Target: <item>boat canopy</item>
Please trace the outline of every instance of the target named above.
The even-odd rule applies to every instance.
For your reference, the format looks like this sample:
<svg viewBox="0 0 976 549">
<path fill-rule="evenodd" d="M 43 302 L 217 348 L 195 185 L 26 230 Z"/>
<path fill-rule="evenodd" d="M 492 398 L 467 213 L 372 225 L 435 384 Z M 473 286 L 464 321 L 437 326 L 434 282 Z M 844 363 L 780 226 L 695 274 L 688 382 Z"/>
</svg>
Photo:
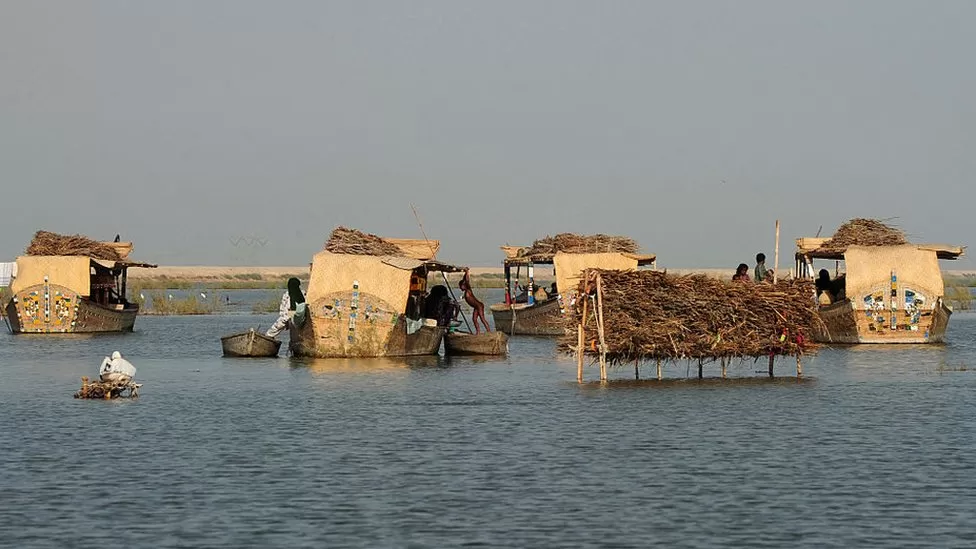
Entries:
<svg viewBox="0 0 976 549">
<path fill-rule="evenodd" d="M 17 275 L 11 282 L 11 291 L 17 293 L 32 286 L 41 285 L 46 282 L 64 287 L 80 295 L 90 296 L 92 271 L 101 271 L 123 269 L 134 267 L 155 268 L 157 265 L 129 260 L 119 260 L 115 261 L 95 259 L 85 256 L 21 256 L 16 259 Z"/>
<path fill-rule="evenodd" d="M 847 249 L 823 249 L 822 245 L 830 239 L 823 237 L 802 237 L 796 239 L 796 256 L 798 260 L 807 259 L 824 259 L 843 260 Z M 965 246 L 954 246 L 942 244 L 908 244 L 921 250 L 927 250 L 935 252 L 937 259 L 954 260 L 965 254 Z M 870 246 L 870 248 L 897 248 L 902 246 Z"/>
<path fill-rule="evenodd" d="M 316 254 L 313 258 L 307 295 L 307 301 L 312 304 L 321 299 L 330 298 L 339 294 L 347 294 L 354 291 L 371 294 L 389 306 L 396 312 L 405 311 L 410 291 L 411 276 L 417 271 L 425 275 L 429 272 L 463 272 L 463 267 L 432 260 L 423 260 L 400 256 L 380 256 L 339 254 L 323 251 Z"/>
<path fill-rule="evenodd" d="M 936 250 L 922 248 L 915 245 L 903 245 L 899 246 L 848 246 L 843 258 L 846 266 L 846 296 L 860 300 L 864 296 L 889 289 L 894 274 L 899 285 L 908 286 L 929 296 L 942 296 L 944 292 L 944 285 Z"/>
</svg>

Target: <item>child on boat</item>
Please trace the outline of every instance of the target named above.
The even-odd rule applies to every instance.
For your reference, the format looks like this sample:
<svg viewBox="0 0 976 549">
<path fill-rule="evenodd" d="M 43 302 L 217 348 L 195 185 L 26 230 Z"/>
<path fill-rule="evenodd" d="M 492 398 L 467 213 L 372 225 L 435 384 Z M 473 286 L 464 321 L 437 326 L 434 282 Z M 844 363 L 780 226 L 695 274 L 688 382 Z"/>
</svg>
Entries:
<svg viewBox="0 0 976 549">
<path fill-rule="evenodd" d="M 471 288 L 468 269 L 464 269 L 464 274 L 459 283 L 459 288 L 463 293 L 463 297 L 465 301 L 472 309 L 472 318 L 476 335 L 480 334 L 479 323 L 479 319 L 484 327 L 486 333 L 490 331 L 484 312 L 484 305 L 474 294 Z"/>
</svg>

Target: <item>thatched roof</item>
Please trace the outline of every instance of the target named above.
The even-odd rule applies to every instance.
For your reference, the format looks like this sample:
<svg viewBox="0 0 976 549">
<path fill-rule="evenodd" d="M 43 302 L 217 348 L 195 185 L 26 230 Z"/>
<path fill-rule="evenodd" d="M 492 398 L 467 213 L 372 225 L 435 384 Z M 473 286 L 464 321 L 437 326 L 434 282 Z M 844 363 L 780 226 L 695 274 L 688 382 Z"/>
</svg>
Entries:
<svg viewBox="0 0 976 549">
<path fill-rule="evenodd" d="M 513 264 L 530 262 L 545 263 L 551 262 L 557 252 L 581 254 L 591 253 L 624 253 L 636 255 L 639 250 L 639 246 L 637 242 L 629 237 L 608 235 L 604 234 L 582 235 L 571 233 L 561 233 L 554 236 L 549 236 L 535 241 L 531 246 L 525 247 L 502 246 L 503 250 L 506 254 L 506 261 Z"/>
<path fill-rule="evenodd" d="M 47 231 L 39 230 L 35 234 L 25 253 L 30 256 L 86 256 L 91 258 L 112 261 L 120 261 L 125 259 L 125 254 L 120 253 L 119 247 L 113 243 L 100 242 L 81 235 L 63 235 Z"/>
<path fill-rule="evenodd" d="M 664 360 L 695 359 L 710 361 L 722 358 L 801 354 L 817 349 L 810 337 L 817 310 L 812 282 L 807 280 L 780 281 L 776 284 L 728 282 L 701 275 L 675 275 L 654 271 L 600 271 L 602 279 L 605 336 L 608 360 L 612 363 L 659 359 Z M 577 344 L 576 327 L 582 318 L 579 302 L 567 321 L 568 333 L 559 343 L 563 351 L 572 351 Z M 591 316 L 587 330 L 587 342 L 596 337 L 597 330 Z M 587 343 L 587 352 L 593 352 Z"/>
<path fill-rule="evenodd" d="M 339 226 L 334 229 L 324 247 L 325 251 L 337 254 L 380 256 L 396 256 L 407 257 L 420 260 L 430 260 L 435 257 L 440 246 L 439 241 L 392 238 L 386 238 L 354 229 Z"/>
<path fill-rule="evenodd" d="M 854 218 L 841 225 L 831 238 L 822 243 L 818 252 L 823 253 L 842 251 L 851 245 L 870 246 L 894 246 L 908 244 L 904 232 L 879 220 L 862 218 Z"/>
<path fill-rule="evenodd" d="M 831 238 L 816 238 L 806 237 L 797 239 L 797 256 L 807 256 L 811 258 L 832 259 L 843 259 L 846 251 L 849 247 L 856 246 L 878 247 L 901 246 L 909 243 L 903 231 L 876 219 L 854 218 L 841 225 Z M 940 259 L 955 259 L 964 254 L 964 247 L 939 244 L 915 244 L 917 248 L 935 251 Z"/>
</svg>

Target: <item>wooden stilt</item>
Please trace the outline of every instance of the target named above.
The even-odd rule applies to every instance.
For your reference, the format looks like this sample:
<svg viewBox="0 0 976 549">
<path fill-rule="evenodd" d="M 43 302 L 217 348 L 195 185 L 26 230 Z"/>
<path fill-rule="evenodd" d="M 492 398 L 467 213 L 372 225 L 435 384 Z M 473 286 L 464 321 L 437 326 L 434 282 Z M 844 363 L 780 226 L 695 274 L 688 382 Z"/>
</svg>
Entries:
<svg viewBox="0 0 976 549">
<path fill-rule="evenodd" d="M 577 377 L 578 383 L 583 383 L 584 348 L 584 329 L 582 321 L 578 327 L 577 365 Z"/>
<path fill-rule="evenodd" d="M 796 358 L 797 368 L 797 378 L 798 378 L 802 377 L 803 373 L 801 359 L 800 355 L 798 354 Z"/>
<path fill-rule="evenodd" d="M 774 363 L 775 355 L 771 354 L 770 354 L 769 358 L 768 369 L 768 373 L 770 378 L 774 378 Z"/>
<path fill-rule="evenodd" d="M 638 380 L 640 379 L 639 368 L 639 359 L 635 359 L 635 379 Z"/>
<path fill-rule="evenodd" d="M 722 358 L 721 359 L 721 376 L 723 379 L 727 378 L 727 365 L 726 358 L 724 357 Z"/>
<path fill-rule="evenodd" d="M 662 364 L 660 359 L 658 359 L 657 362 L 657 378 L 659 381 L 663 379 L 663 377 Z"/>
<path fill-rule="evenodd" d="M 602 277 L 598 271 L 596 280 L 597 288 L 597 311 L 598 333 L 600 341 L 599 357 L 601 382 L 607 381 L 607 371 L 605 335 L 603 308 L 602 291 Z"/>
<path fill-rule="evenodd" d="M 699 359 L 698 370 L 698 378 L 701 379 L 703 378 L 703 366 L 702 359 Z"/>
</svg>

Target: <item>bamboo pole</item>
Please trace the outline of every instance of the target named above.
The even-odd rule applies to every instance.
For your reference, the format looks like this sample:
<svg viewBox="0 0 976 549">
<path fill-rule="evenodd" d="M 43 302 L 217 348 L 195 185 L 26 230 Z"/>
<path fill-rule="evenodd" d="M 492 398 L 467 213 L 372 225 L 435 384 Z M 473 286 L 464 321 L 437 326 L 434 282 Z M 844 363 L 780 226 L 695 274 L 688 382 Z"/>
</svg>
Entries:
<svg viewBox="0 0 976 549">
<path fill-rule="evenodd" d="M 597 289 L 597 311 L 598 333 L 600 341 L 599 357 L 600 367 L 600 376 L 601 382 L 607 381 L 606 347 L 604 333 L 604 322 L 602 293 L 602 277 L 600 273 L 597 273 L 596 281 Z"/>
<path fill-rule="evenodd" d="M 723 379 L 727 378 L 727 365 L 726 358 L 722 356 L 721 361 L 721 375 Z"/>
<path fill-rule="evenodd" d="M 639 359 L 635 359 L 635 379 L 638 380 L 640 379 L 639 368 Z"/>
<path fill-rule="evenodd" d="M 774 378 L 774 362 L 775 356 L 774 354 L 770 354 L 769 358 L 768 369 L 768 374 L 770 378 Z"/>
<path fill-rule="evenodd" d="M 799 354 L 796 356 L 797 370 L 797 378 L 801 378 L 803 374 L 801 359 L 801 357 Z"/>
<path fill-rule="evenodd" d="M 587 307 L 589 299 L 584 290 L 584 295 L 580 296 L 583 301 L 582 317 L 579 326 L 578 340 L 577 373 L 578 383 L 582 383 L 583 379 L 583 371 L 585 348 L 585 327 L 588 312 Z M 584 271 L 584 281 L 588 280 L 588 271 Z"/>
<path fill-rule="evenodd" d="M 662 364 L 660 359 L 658 359 L 657 362 L 657 378 L 660 382 L 663 378 Z"/>
<path fill-rule="evenodd" d="M 699 359 L 698 370 L 698 378 L 701 379 L 703 378 L 703 364 L 702 359 Z"/>
<path fill-rule="evenodd" d="M 780 223 L 778 218 L 775 223 L 775 235 L 774 258 L 773 281 L 775 283 L 777 282 L 778 272 L 779 249 L 780 233 Z"/>
</svg>

